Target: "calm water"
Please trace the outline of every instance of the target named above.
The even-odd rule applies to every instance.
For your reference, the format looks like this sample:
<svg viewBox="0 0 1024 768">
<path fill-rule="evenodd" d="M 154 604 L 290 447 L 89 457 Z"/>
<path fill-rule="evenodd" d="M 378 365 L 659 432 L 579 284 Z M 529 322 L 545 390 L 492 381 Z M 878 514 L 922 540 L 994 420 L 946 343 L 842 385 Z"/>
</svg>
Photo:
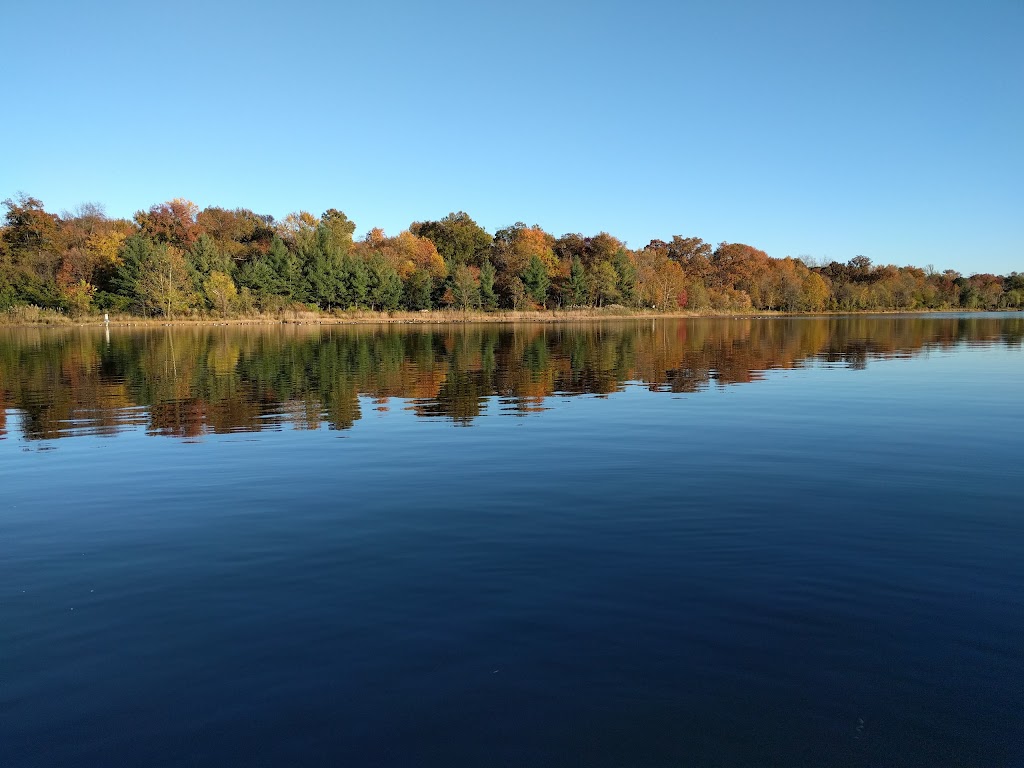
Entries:
<svg viewBox="0 0 1024 768">
<path fill-rule="evenodd" d="M 1 330 L 0 337 L 0 766 L 1024 766 L 1024 403 L 1024 315 L 653 322 L 605 325 L 413 328 L 350 328 Z"/>
</svg>

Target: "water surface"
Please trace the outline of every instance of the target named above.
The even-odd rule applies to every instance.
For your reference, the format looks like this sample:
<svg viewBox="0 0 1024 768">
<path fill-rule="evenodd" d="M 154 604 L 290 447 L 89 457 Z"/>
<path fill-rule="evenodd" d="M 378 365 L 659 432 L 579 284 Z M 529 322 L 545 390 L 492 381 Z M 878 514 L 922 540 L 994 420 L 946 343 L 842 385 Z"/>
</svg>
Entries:
<svg viewBox="0 0 1024 768">
<path fill-rule="evenodd" d="M 953 315 L 509 326 L 0 330 L 0 765 L 757 766 L 1004 766 L 1024 763 L 1024 675 L 1021 664 L 1024 522 L 1020 500 L 1024 446 L 1024 319 L 1019 315 Z"/>
</svg>

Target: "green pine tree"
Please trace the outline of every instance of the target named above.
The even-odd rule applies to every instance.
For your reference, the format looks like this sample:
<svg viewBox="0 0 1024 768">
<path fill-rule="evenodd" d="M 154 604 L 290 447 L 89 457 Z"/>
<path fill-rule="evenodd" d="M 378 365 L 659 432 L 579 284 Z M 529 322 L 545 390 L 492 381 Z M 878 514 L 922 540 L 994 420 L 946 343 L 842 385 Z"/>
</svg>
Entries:
<svg viewBox="0 0 1024 768">
<path fill-rule="evenodd" d="M 533 255 L 522 275 L 522 280 L 531 299 L 542 307 L 546 306 L 548 291 L 550 287 L 550 279 L 543 263 L 537 255 Z"/>
</svg>

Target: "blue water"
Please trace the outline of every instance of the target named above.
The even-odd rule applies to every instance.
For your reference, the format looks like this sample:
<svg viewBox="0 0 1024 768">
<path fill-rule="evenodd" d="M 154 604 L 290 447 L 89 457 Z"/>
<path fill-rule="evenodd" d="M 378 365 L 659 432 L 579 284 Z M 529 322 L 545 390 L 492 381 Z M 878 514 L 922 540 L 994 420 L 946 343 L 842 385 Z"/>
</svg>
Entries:
<svg viewBox="0 0 1024 768">
<path fill-rule="evenodd" d="M 201 766 L 358 765 L 389 766 L 1007 766 L 1024 764 L 1024 503 L 1024 360 L 1020 316 L 987 316 L 965 330 L 961 318 L 701 322 L 515 329 L 329 329 L 268 342 L 267 331 L 77 332 L 0 332 L 0 386 L 6 413 L 0 457 L 0 766 Z M 673 371 L 697 369 L 704 365 L 702 384 L 672 389 Z M 355 406 L 327 402 L 336 391 L 350 392 Z M 280 360 L 303 360 L 304 379 Z M 186 416 L 168 428 L 167 409 Z"/>
</svg>

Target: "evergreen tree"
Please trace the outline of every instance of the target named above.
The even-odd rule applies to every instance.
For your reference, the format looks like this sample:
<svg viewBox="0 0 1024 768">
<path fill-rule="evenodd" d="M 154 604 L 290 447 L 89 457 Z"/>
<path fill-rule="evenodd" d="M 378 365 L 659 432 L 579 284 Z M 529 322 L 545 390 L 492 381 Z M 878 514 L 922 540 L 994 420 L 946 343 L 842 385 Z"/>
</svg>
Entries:
<svg viewBox="0 0 1024 768">
<path fill-rule="evenodd" d="M 526 269 L 521 276 L 528 294 L 533 301 L 542 306 L 546 306 L 548 290 L 551 284 L 544 263 L 535 253 L 530 259 Z"/>
<path fill-rule="evenodd" d="M 433 280 L 429 272 L 423 269 L 419 269 L 411 274 L 405 286 L 404 304 L 410 309 L 417 310 L 430 309 L 433 305 L 431 298 L 433 287 Z"/>
<path fill-rule="evenodd" d="M 379 255 L 375 254 L 370 260 L 369 265 L 370 280 L 369 297 L 371 308 L 387 311 L 397 309 L 402 296 L 402 282 L 397 272 L 392 265 Z"/>
<path fill-rule="evenodd" d="M 274 283 L 272 292 L 277 295 L 290 298 L 300 291 L 300 276 L 295 259 L 285 244 L 280 238 L 275 236 L 272 241 L 268 253 L 264 259 L 272 273 Z"/>
<path fill-rule="evenodd" d="M 238 275 L 238 285 L 248 288 L 251 292 L 259 297 L 278 295 L 279 284 L 275 273 L 269 261 L 266 257 L 261 256 L 247 263 L 240 268 Z"/>
<path fill-rule="evenodd" d="M 141 234 L 136 234 L 126 239 L 119 250 L 120 263 L 111 280 L 111 285 L 115 293 L 136 302 L 139 298 L 140 279 L 146 266 L 150 261 L 156 246 L 149 238 Z"/>
<path fill-rule="evenodd" d="M 366 308 L 368 303 L 370 284 L 370 274 L 364 261 L 358 258 L 346 258 L 344 262 L 344 300 L 343 305 L 359 308 Z"/>
<path fill-rule="evenodd" d="M 613 263 L 618 279 L 617 287 L 622 303 L 628 306 L 636 305 L 636 297 L 637 270 L 625 249 L 620 249 L 616 254 Z"/>
<path fill-rule="evenodd" d="M 565 286 L 565 303 L 570 306 L 581 306 L 588 304 L 589 292 L 588 282 L 583 263 L 578 257 L 574 256 L 571 261 L 569 278 Z"/>
<path fill-rule="evenodd" d="M 204 232 L 198 238 L 195 243 L 188 251 L 188 260 L 193 269 L 200 275 L 205 278 L 213 272 L 220 272 L 231 275 L 235 272 L 235 263 L 229 256 L 218 249 L 215 240 Z"/>
<path fill-rule="evenodd" d="M 491 311 L 497 308 L 498 303 L 494 285 L 495 281 L 495 270 L 489 259 L 485 259 L 480 270 L 479 282 L 480 286 L 479 289 L 482 310 Z"/>
<path fill-rule="evenodd" d="M 338 250 L 333 245 L 331 232 L 322 224 L 317 230 L 315 238 L 305 246 L 305 259 L 303 265 L 304 288 L 306 300 L 325 308 L 331 308 L 343 303 L 345 272 L 343 260 Z"/>
</svg>

